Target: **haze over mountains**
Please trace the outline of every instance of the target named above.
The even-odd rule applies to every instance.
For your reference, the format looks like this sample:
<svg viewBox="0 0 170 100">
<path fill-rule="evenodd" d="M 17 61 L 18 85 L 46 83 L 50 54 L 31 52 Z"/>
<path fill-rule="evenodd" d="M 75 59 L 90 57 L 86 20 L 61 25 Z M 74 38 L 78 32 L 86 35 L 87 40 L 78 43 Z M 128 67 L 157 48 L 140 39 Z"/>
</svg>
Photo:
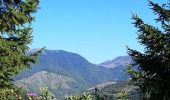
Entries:
<svg viewBox="0 0 170 100">
<path fill-rule="evenodd" d="M 44 50 L 39 56 L 39 60 L 37 64 L 33 65 L 31 65 L 30 69 L 27 69 L 23 71 L 13 79 L 15 79 L 14 85 L 15 84 L 18 86 L 23 87 L 29 91 L 34 91 L 38 92 L 38 88 L 41 87 L 48 87 L 49 91 L 53 94 L 61 99 L 62 99 L 63 95 L 70 95 L 78 92 L 79 91 L 83 91 L 98 84 L 109 82 L 113 82 L 126 80 L 128 78 L 124 71 L 126 64 L 131 62 L 131 60 L 128 56 L 124 56 L 118 57 L 116 59 L 99 64 L 101 65 L 96 65 L 91 63 L 87 60 L 81 56 L 75 53 L 68 52 L 61 50 Z M 29 52 L 33 52 L 35 50 L 33 50 Z"/>
<path fill-rule="evenodd" d="M 101 66 L 108 68 L 112 68 L 110 69 L 120 66 L 124 66 L 132 62 L 131 58 L 128 56 L 120 56 L 118 57 L 114 58 L 116 59 L 106 61 L 100 64 L 100 66 Z"/>
</svg>

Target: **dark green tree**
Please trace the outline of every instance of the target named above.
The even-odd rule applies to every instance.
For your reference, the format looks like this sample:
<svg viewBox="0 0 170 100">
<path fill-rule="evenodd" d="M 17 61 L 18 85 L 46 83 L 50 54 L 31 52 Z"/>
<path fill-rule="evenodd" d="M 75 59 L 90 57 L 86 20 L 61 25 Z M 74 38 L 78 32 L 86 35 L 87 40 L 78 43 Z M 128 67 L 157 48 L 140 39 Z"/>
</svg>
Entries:
<svg viewBox="0 0 170 100">
<path fill-rule="evenodd" d="M 100 100 L 100 98 L 99 91 L 97 87 L 96 86 L 94 90 L 96 90 L 94 92 L 95 100 Z"/>
<path fill-rule="evenodd" d="M 139 43 L 145 47 L 143 53 L 139 52 L 139 51 L 128 48 L 128 54 L 130 55 L 134 62 L 128 69 L 128 72 L 132 79 L 132 83 L 138 86 L 139 86 L 140 91 L 143 95 L 145 99 L 154 100 L 170 100 L 170 1 L 166 4 L 160 5 L 151 1 L 149 1 L 149 5 L 153 11 L 155 13 L 154 14 L 158 16 L 155 20 L 157 24 L 161 26 L 155 27 L 151 25 L 147 24 L 140 18 L 136 15 L 133 15 L 132 19 L 134 20 L 134 23 L 133 23 L 138 30 L 138 37 Z M 138 67 L 137 69 L 134 67 Z"/>
<path fill-rule="evenodd" d="M 37 52 L 32 54 L 29 54 L 28 51 L 29 47 L 28 46 L 32 41 L 32 30 L 31 23 L 35 18 L 31 15 L 34 13 L 35 13 L 38 8 L 38 0 L 0 0 L 0 90 L 12 88 L 13 86 L 11 77 L 17 74 L 22 70 L 25 68 L 29 67 L 31 63 L 35 63 L 37 54 Z"/>
</svg>

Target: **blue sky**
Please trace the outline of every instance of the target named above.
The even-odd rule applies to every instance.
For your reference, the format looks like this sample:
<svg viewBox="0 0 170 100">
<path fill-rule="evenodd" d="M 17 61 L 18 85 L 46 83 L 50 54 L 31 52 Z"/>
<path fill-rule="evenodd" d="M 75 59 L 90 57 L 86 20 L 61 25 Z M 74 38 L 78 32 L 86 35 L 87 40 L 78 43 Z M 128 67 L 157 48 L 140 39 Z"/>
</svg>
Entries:
<svg viewBox="0 0 170 100">
<path fill-rule="evenodd" d="M 102 62 L 106 60 L 111 60 L 118 56 L 127 55 L 126 46 L 143 52 L 143 47 L 138 43 L 136 30 L 132 23 L 133 22 L 131 19 L 132 13 L 136 13 L 145 21 L 150 24 L 155 24 L 153 19 L 157 17 L 153 15 L 152 10 L 149 8 L 147 0 L 49 0 L 40 0 L 40 8 L 36 14 L 36 20 L 33 24 L 34 29 L 33 34 L 34 37 L 32 45 L 29 47 L 34 48 L 40 48 L 45 46 L 46 49 L 57 50 L 63 50 L 80 54 L 81 55 L 91 62 L 97 64 Z M 165 3 L 167 0 L 153 0 L 156 2 Z"/>
</svg>

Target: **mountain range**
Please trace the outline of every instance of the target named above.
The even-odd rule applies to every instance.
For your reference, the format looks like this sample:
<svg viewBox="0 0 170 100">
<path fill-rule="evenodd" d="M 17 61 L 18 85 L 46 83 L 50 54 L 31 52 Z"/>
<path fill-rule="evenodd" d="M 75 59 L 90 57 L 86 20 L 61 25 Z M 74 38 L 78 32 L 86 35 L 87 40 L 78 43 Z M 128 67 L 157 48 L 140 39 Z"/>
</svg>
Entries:
<svg viewBox="0 0 170 100">
<path fill-rule="evenodd" d="M 59 99 L 64 99 L 64 96 L 80 93 L 89 88 L 102 83 L 123 81 L 127 79 L 128 77 L 125 73 L 124 71 L 126 67 L 126 63 L 127 64 L 131 62 L 131 60 L 128 56 L 124 56 L 118 57 L 110 61 L 107 61 L 102 63 L 98 65 L 90 63 L 90 62 L 78 54 L 61 50 L 49 50 L 45 49 L 38 57 L 38 63 L 36 64 L 32 64 L 29 69 L 24 70 L 18 75 L 14 77 L 14 84 L 20 87 L 22 87 L 29 91 L 39 92 L 39 87 L 47 87 L 51 94 L 55 96 Z M 36 50 L 32 50 L 29 52 L 33 52 Z"/>
</svg>

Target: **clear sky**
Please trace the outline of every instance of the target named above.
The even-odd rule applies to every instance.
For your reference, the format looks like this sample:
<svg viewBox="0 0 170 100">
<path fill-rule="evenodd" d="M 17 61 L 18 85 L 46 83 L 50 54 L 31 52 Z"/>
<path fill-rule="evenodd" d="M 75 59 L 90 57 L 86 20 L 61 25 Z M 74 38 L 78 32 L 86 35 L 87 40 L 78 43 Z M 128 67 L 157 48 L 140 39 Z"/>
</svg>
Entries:
<svg viewBox="0 0 170 100">
<path fill-rule="evenodd" d="M 46 49 L 55 50 L 63 50 L 80 54 L 81 55 L 91 62 L 97 64 L 102 62 L 106 60 L 111 60 L 118 56 L 127 55 L 126 45 L 131 48 L 136 49 L 143 52 L 143 47 L 138 43 L 136 30 L 132 23 L 133 22 L 131 19 L 132 13 L 136 13 L 145 21 L 150 24 L 155 24 L 153 19 L 157 17 L 153 15 L 152 10 L 149 8 L 147 0 L 40 0 L 40 8 L 36 14 L 36 20 L 33 24 L 34 29 L 33 34 L 34 37 L 32 45 L 29 47 L 34 48 L 40 48 L 45 46 Z M 167 0 L 153 0 L 156 2 L 162 3 L 166 3 Z"/>
</svg>

